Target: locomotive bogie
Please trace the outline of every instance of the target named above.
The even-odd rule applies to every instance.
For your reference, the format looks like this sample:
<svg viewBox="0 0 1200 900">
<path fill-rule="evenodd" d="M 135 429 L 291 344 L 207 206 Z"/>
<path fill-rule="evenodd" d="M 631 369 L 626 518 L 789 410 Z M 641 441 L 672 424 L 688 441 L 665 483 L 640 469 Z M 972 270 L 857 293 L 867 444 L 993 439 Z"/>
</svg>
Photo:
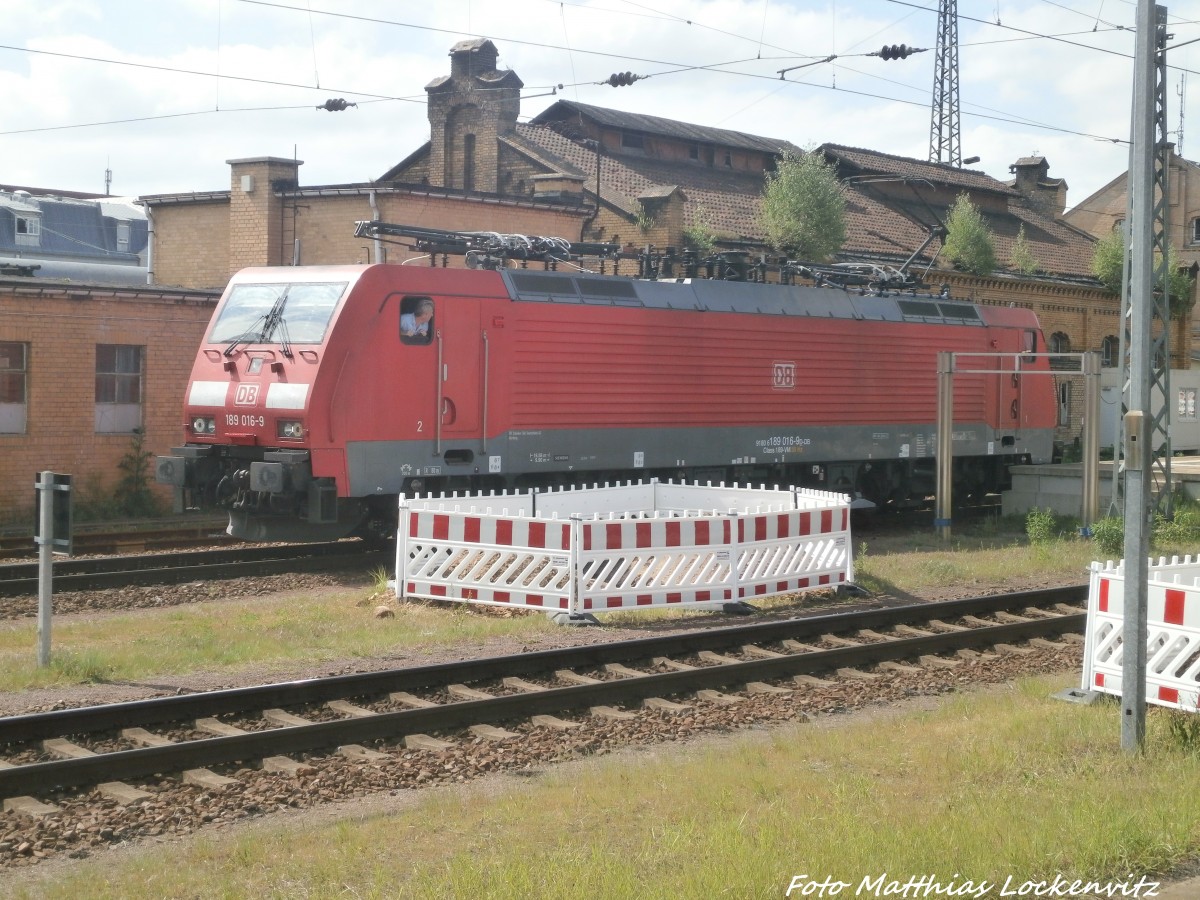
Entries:
<svg viewBox="0 0 1200 900">
<path fill-rule="evenodd" d="M 656 282 L 617 277 L 520 271 L 479 271 L 374 265 L 246 270 L 233 278 L 195 363 L 184 413 L 185 446 L 158 460 L 158 479 L 176 486 L 187 504 L 230 508 L 232 533 L 253 539 L 321 539 L 355 532 L 378 536 L 390 530 L 400 494 L 591 484 L 605 479 L 655 478 L 790 484 L 850 492 L 862 505 L 904 506 L 934 493 L 938 351 L 1018 354 L 1039 349 L 1041 338 L 1032 312 L 931 298 L 861 295 L 830 288 L 700 281 Z M 1006 376 L 961 374 L 954 387 L 954 485 L 972 496 L 1002 488 L 1011 463 L 1049 460 L 1056 412 L 1051 379 L 1025 376 L 1046 366 L 1031 355 Z M 306 318 L 291 330 L 291 297 Z"/>
</svg>

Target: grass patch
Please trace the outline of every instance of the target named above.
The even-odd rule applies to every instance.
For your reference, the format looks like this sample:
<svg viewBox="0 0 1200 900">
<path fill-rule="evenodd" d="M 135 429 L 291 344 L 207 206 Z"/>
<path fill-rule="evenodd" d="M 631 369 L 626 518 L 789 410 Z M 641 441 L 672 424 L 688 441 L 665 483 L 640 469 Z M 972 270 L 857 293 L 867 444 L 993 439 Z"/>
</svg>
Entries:
<svg viewBox="0 0 1200 900">
<path fill-rule="evenodd" d="M 294 897 L 505 897 L 576 898 L 781 897 L 797 874 L 860 883 L 863 877 L 968 879 L 1002 885 L 1006 878 L 1111 882 L 1165 871 L 1200 850 L 1200 811 L 1192 789 L 1200 782 L 1200 755 L 1180 749 L 1161 710 L 1149 715 L 1146 753 L 1134 756 L 1120 752 L 1115 705 L 1079 706 L 1049 699 L 1061 679 L 1030 679 L 1001 692 L 951 697 L 932 712 L 867 719 L 836 727 L 797 726 L 701 749 L 670 747 L 632 759 L 597 759 L 485 794 L 471 789 L 428 793 L 407 811 L 313 827 L 263 826 L 178 847 L 149 849 L 130 858 L 83 860 L 66 877 L 39 879 L 37 897 L 133 898 L 235 896 Z"/>
<path fill-rule="evenodd" d="M 188 605 L 162 610 L 57 619 L 53 625 L 51 666 L 41 670 L 36 666 L 36 619 L 11 620 L 0 627 L 0 692 L 92 681 L 140 680 L 151 676 L 230 671 L 250 666 L 310 664 L 333 658 L 402 657 L 404 652 L 458 645 L 476 645 L 490 638 L 514 634 L 533 635 L 557 628 L 544 616 L 495 617 L 475 614 L 463 608 L 400 604 L 393 618 L 375 619 L 373 595 L 367 589 L 323 594 L 255 597 Z"/>
</svg>

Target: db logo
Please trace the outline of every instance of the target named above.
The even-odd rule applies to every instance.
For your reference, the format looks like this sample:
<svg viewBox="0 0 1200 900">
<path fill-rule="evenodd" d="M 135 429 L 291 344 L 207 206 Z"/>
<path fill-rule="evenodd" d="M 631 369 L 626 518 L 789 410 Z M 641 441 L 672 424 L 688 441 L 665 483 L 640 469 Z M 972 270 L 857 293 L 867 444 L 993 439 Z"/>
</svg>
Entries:
<svg viewBox="0 0 1200 900">
<path fill-rule="evenodd" d="M 255 384 L 240 384 L 237 388 L 234 400 L 234 404 L 240 406 L 254 406 L 257 401 L 259 385 Z"/>
<path fill-rule="evenodd" d="M 773 362 L 773 388 L 778 389 L 789 390 L 795 388 L 796 384 L 795 377 L 795 364 L 791 362 Z"/>
</svg>

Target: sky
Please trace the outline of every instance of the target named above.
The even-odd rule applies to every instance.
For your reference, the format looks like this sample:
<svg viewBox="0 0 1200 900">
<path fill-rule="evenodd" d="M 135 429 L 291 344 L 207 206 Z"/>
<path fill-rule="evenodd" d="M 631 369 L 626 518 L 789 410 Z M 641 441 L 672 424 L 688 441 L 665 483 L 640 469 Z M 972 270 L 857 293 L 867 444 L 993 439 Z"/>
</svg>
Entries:
<svg viewBox="0 0 1200 900">
<path fill-rule="evenodd" d="M 278 0 L 0 0 L 0 184 L 100 193 L 122 196 L 228 190 L 230 159 L 269 156 L 301 159 L 301 186 L 361 183 L 377 178 L 428 140 L 425 85 L 449 72 L 449 49 L 460 40 L 486 36 L 498 47 L 501 68 L 513 69 L 523 82 L 521 120 L 529 120 L 559 98 L 780 139 L 805 147 L 830 142 L 928 160 L 938 24 L 937 0 L 644 0 Z M 1079 204 L 1128 167 L 1136 4 L 1127 0 L 957 0 L 962 158 L 981 157 L 969 167 L 1006 181 L 1016 159 L 1040 154 L 1069 186 L 1068 208 Z M 1167 127 L 1186 158 L 1200 157 L 1200 0 L 1168 6 Z M 866 55 L 894 43 L 924 50 L 899 60 Z M 632 85 L 614 88 L 602 82 L 618 71 L 640 76 Z M 335 97 L 357 104 L 338 113 L 317 108 Z"/>
</svg>

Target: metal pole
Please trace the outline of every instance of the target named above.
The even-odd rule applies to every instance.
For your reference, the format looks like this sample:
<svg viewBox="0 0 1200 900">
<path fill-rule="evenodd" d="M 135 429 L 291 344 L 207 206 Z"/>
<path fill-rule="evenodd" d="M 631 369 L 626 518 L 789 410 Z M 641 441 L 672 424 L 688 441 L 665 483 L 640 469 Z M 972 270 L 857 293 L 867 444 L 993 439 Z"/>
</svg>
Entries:
<svg viewBox="0 0 1200 900">
<path fill-rule="evenodd" d="M 1155 56 L 1158 32 L 1156 6 L 1149 0 L 1138 0 L 1136 20 L 1132 132 L 1128 189 L 1132 197 L 1130 397 L 1126 434 L 1125 504 L 1121 746 L 1127 752 L 1141 751 L 1145 738 L 1146 704 L 1148 557 L 1148 500 L 1153 449 L 1148 442 L 1151 316 L 1154 305 L 1152 291 L 1154 116 Z"/>
<path fill-rule="evenodd" d="M 1093 526 L 1098 516 L 1099 502 L 1099 440 L 1100 386 L 1101 367 L 1099 353 L 1092 351 L 1083 354 L 1082 367 L 1084 379 L 1085 406 L 1082 435 L 1083 481 L 1080 534 L 1091 537 Z"/>
<path fill-rule="evenodd" d="M 951 535 L 952 513 L 953 419 L 953 354 L 948 351 L 939 351 L 937 365 L 938 375 L 937 426 L 937 488 L 935 506 L 935 527 L 939 535 L 948 540 Z"/>
<path fill-rule="evenodd" d="M 39 597 L 37 630 L 38 636 L 38 668 L 49 667 L 51 654 L 52 580 L 54 525 L 53 507 L 54 503 L 54 474 L 48 470 L 40 473 L 39 490 Z"/>
</svg>

